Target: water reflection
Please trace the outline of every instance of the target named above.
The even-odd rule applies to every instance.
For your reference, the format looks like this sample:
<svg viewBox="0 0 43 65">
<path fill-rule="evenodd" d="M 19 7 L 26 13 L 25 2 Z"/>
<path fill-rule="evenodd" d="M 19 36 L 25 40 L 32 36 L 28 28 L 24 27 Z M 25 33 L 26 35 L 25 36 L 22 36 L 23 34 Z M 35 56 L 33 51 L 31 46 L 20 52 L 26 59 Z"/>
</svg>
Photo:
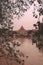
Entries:
<svg viewBox="0 0 43 65">
<path fill-rule="evenodd" d="M 23 65 L 43 65 L 43 52 L 42 54 L 43 50 L 43 48 L 42 46 L 39 50 L 38 48 L 39 47 L 35 45 L 37 44 L 32 45 L 32 40 L 30 39 L 24 38 L 22 42 L 23 42 L 23 43 L 19 49 L 23 52 L 26 57 L 27 55 L 28 56 L 27 60 L 25 56 L 25 58 L 25 64 Z M 23 39 L 21 38 L 16 39 L 20 41 Z"/>
<path fill-rule="evenodd" d="M 32 46 L 33 44 L 36 44 L 36 46 L 39 49 L 39 51 L 42 51 L 43 52 L 43 40 L 39 38 L 36 37 L 36 38 L 34 38 L 32 39 Z M 37 38 L 37 39 L 36 38 Z"/>
<path fill-rule="evenodd" d="M 25 58 L 24 62 L 24 65 L 43 65 L 43 45 L 39 50 L 38 47 L 35 42 L 34 46 L 33 44 L 32 46 L 32 40 L 28 38 L 18 38 L 16 39 L 14 39 L 22 44 L 20 46 L 15 49 L 18 50 L 20 50 L 24 55 L 24 60 Z M 16 64 L 15 62 L 15 65 L 22 65 L 20 64 Z M 12 65 L 14 65 L 14 62 L 12 62 Z M 9 61 L 10 63 L 11 65 L 11 60 Z M 37 44 L 38 44 L 38 43 L 37 42 Z M 18 52 L 19 51 L 17 51 L 17 52 Z"/>
</svg>

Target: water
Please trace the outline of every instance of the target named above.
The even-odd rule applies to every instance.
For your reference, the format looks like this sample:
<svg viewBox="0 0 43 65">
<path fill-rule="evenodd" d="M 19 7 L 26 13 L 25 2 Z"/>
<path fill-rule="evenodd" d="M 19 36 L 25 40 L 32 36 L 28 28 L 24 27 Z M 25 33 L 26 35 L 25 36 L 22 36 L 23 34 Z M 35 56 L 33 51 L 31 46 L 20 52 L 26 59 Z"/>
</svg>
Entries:
<svg viewBox="0 0 43 65">
<path fill-rule="evenodd" d="M 43 48 L 42 48 L 39 50 L 36 46 L 36 44 L 32 45 L 32 40 L 28 38 L 17 38 L 16 41 L 19 41 L 21 44 L 22 45 L 16 48 L 18 51 L 18 49 L 23 53 L 25 57 L 24 58 L 25 60 L 24 65 L 43 65 Z M 22 65 L 13 60 L 9 60 L 8 58 L 1 57 L 3 58 L 0 57 L 0 65 L 6 65 L 10 64 L 8 65 Z M 12 45 L 11 44 L 11 46 L 12 46 Z M 8 64 L 7 64 L 7 63 L 8 63 Z"/>
<path fill-rule="evenodd" d="M 16 39 L 23 44 L 17 49 L 19 49 L 25 54 L 23 55 L 28 56 L 27 60 L 25 56 L 25 62 L 24 65 L 43 65 L 43 53 L 41 52 L 40 51 L 36 46 L 35 43 L 33 46 L 32 44 L 32 40 L 31 39 L 23 38 L 25 39 L 21 38 Z"/>
</svg>

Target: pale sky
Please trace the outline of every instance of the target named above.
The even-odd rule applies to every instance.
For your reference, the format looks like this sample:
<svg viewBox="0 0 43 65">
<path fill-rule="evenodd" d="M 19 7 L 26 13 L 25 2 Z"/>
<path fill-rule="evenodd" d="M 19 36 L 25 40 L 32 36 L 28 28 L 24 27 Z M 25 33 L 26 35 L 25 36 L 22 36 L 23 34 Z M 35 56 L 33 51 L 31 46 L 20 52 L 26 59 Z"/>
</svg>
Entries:
<svg viewBox="0 0 43 65">
<path fill-rule="evenodd" d="M 37 19 L 34 18 L 32 14 L 33 10 L 33 4 L 29 10 L 26 11 L 28 12 L 25 12 L 24 16 L 19 19 L 19 20 L 15 18 L 13 19 L 14 25 L 13 23 L 14 27 L 14 30 L 19 30 L 22 25 L 24 28 L 24 29 L 29 30 L 34 28 L 33 25 L 33 24 L 37 22 Z M 42 23 L 42 21 L 41 18 L 42 20 L 42 15 L 40 19 Z M 37 11 L 36 13 L 38 14 Z"/>
</svg>

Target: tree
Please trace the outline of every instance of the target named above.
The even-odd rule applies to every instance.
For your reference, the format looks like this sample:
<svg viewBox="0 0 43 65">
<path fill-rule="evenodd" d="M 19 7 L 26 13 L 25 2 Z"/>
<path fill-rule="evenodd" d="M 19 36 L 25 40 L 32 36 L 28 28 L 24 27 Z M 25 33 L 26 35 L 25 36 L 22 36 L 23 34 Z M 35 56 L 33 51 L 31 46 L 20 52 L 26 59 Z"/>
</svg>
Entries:
<svg viewBox="0 0 43 65">
<path fill-rule="evenodd" d="M 12 0 L 0 0 L 0 32 L 3 33 L 1 34 L 1 37 L 0 37 L 1 39 L 0 39 L 0 57 L 3 55 L 6 57 L 7 56 L 8 57 L 9 56 L 9 57 L 13 57 L 15 61 L 16 60 L 17 62 L 19 62 L 19 65 L 22 62 L 22 65 L 24 63 L 24 60 L 23 61 L 18 58 L 22 56 L 20 54 L 22 53 L 19 50 L 16 50 L 15 46 L 20 46 L 21 44 L 19 44 L 19 42 L 16 42 L 15 41 L 13 42 L 12 36 L 13 36 L 12 30 L 13 31 L 13 27 L 12 26 L 13 23 L 12 24 L 13 14 L 14 14 L 14 3 L 12 2 Z M 11 45 L 13 45 L 11 46 Z M 6 50 L 4 51 L 4 50 Z M 20 56 L 18 57 L 18 56 Z M 1 37 L 2 37 L 2 38 Z M 13 47 L 12 46 L 13 46 Z M 6 51 L 6 52 L 5 52 Z M 23 54 L 22 54 L 23 55 Z M 7 63 L 8 63 L 8 62 Z"/>
<path fill-rule="evenodd" d="M 38 16 L 39 16 L 43 15 L 43 1 L 41 0 L 24 0 L 26 1 L 22 0 L 15 0 L 14 7 L 14 15 L 19 18 L 24 15 L 24 14 L 27 10 L 31 8 L 32 4 L 33 4 L 34 7 L 33 12 L 33 17 L 38 18 Z M 36 12 L 37 10 L 38 14 L 37 16 Z"/>
<path fill-rule="evenodd" d="M 14 24 L 12 22 L 13 17 L 12 12 L 13 14 L 12 10 L 11 1 L 9 0 L 0 0 L 1 6 L 0 5 L 1 10 L 0 8 L 1 12 L 0 11 L 1 15 L 0 17 L 2 17 L 0 19 L 2 20 L 0 22 L 1 28 L 9 29 L 13 27 L 10 25 Z"/>
<path fill-rule="evenodd" d="M 7 13 L 8 13 L 8 9 L 10 13 L 12 13 L 12 15 L 14 15 L 14 16 L 19 18 L 24 15 L 24 14 L 27 10 L 30 9 L 32 5 L 33 4 L 34 5 L 34 10 L 33 10 L 33 17 L 37 18 L 39 16 L 36 13 L 36 11 L 39 12 L 39 15 L 43 15 L 43 6 L 42 6 L 43 5 L 41 0 L 26 0 L 24 1 L 24 0 L 15 0 L 15 2 L 12 1 L 12 0 L 6 0 L 6 1 L 4 0 L 4 2 L 2 0 L 3 4 L 5 7 L 4 7 L 7 10 Z M 3 3 L 5 2 L 6 4 Z M 37 2 L 35 3 L 35 2 Z M 37 6 L 37 5 L 39 5 Z M 6 6 L 8 6 L 6 7 Z M 7 2 L 6 1 L 7 1 Z M 37 4 L 36 3 L 37 3 Z M 3 7 L 3 6 L 2 7 Z M 12 17 L 11 17 L 12 18 Z"/>
<path fill-rule="evenodd" d="M 18 19 L 22 16 L 24 15 L 24 14 L 30 7 L 34 2 L 36 0 L 16 0 L 14 4 L 14 16 L 15 14 Z"/>
<path fill-rule="evenodd" d="M 9 31 L 12 31 L 13 29 L 12 25 L 13 23 L 12 23 L 13 15 L 19 18 L 24 15 L 25 12 L 31 7 L 32 4 L 34 4 L 34 11 L 33 11 L 33 16 L 36 18 L 37 18 L 37 15 L 36 12 L 35 12 L 36 10 L 39 12 L 39 16 L 43 15 L 43 8 L 40 2 L 40 0 L 15 0 L 15 2 L 12 1 L 12 0 L 0 0 L 0 27 L 1 27 L 1 29 L 3 29 L 5 31 L 1 33 L 4 33 L 4 36 L 3 37 L 4 37 L 4 40 L 2 39 L 2 41 L 0 45 L 2 45 L 2 48 L 1 49 L 3 49 L 3 45 L 6 51 L 6 48 L 7 48 L 7 50 L 9 53 L 12 54 L 13 49 L 14 49 L 14 52 L 13 53 L 14 55 L 13 55 L 13 58 L 15 56 L 15 49 L 14 49 L 16 47 L 12 48 L 10 47 L 10 45 L 8 45 L 9 40 L 11 42 L 11 37 L 9 35 L 12 32 L 9 33 Z M 39 6 L 38 8 L 37 5 L 35 4 L 35 1 L 37 1 L 38 4 Z M 8 47 L 5 46 L 8 46 Z M 15 42 L 14 43 L 15 44 Z M 10 44 L 10 43 L 9 44 Z M 11 43 L 12 44 L 12 43 Z M 11 51 L 12 50 L 12 51 Z M 17 55 L 17 54 L 16 55 Z M 17 56 L 16 57 L 17 57 Z"/>
<path fill-rule="evenodd" d="M 12 39 L 13 34 L 12 30 L 13 32 L 13 21 L 12 23 L 13 15 L 13 5 L 14 5 L 12 1 L 10 0 L 0 0 L 0 30 L 1 34 L 0 35 L 2 34 L 6 42 L 7 42 L 7 41 Z M 3 40 L 3 39 L 2 38 L 2 40 Z"/>
</svg>

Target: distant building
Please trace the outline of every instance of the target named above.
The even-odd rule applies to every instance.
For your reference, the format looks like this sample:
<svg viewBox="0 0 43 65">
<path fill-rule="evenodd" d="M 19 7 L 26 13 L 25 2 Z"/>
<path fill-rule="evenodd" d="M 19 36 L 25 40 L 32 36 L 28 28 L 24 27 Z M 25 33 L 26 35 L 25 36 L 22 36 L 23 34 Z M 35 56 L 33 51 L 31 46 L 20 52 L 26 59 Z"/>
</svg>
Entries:
<svg viewBox="0 0 43 65">
<path fill-rule="evenodd" d="M 21 26 L 21 28 L 19 30 L 15 31 L 14 32 L 14 38 L 15 36 L 22 37 L 31 37 L 33 32 L 33 30 L 27 30 L 23 28 L 25 27 Z"/>
<path fill-rule="evenodd" d="M 21 28 L 17 31 L 18 35 L 23 36 L 27 36 L 28 34 L 27 29 L 26 31 L 22 25 Z"/>
</svg>

